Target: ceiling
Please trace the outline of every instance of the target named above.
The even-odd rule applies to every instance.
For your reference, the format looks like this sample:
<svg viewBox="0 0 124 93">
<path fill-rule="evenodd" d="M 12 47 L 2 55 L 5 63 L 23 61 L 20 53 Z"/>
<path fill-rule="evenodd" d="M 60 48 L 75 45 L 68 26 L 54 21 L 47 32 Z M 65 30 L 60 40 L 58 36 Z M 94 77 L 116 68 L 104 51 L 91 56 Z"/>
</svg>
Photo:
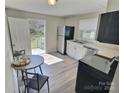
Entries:
<svg viewBox="0 0 124 93">
<path fill-rule="evenodd" d="M 58 0 L 57 4 L 54 6 L 49 6 L 47 2 L 47 0 L 6 0 L 5 3 L 6 7 L 9 8 L 21 10 L 32 12 L 44 14 L 51 15 L 60 16 L 64 16 L 75 15 L 87 13 L 94 12 L 105 11 L 107 6 L 107 1 L 109 0 Z"/>
</svg>

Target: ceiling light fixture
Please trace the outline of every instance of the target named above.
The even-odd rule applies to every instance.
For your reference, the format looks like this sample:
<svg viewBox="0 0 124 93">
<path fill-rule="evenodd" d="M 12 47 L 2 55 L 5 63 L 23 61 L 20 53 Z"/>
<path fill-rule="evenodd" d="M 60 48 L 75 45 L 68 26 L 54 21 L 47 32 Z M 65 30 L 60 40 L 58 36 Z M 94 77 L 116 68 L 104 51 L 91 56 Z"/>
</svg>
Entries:
<svg viewBox="0 0 124 93">
<path fill-rule="evenodd" d="M 58 0 L 48 0 L 48 4 L 53 6 L 54 4 L 55 6 Z"/>
</svg>

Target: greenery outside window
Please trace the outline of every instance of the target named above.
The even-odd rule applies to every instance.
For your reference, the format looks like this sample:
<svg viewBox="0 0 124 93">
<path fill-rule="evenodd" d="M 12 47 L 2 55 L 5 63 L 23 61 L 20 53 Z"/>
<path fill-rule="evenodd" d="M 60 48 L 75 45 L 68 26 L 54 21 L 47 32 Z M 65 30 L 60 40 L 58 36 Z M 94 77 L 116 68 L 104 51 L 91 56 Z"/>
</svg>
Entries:
<svg viewBox="0 0 124 93">
<path fill-rule="evenodd" d="M 91 18 L 87 19 L 84 19 L 80 20 L 79 24 L 79 28 L 80 38 L 82 40 L 95 40 L 96 35 L 97 23 L 98 19 L 96 18 Z"/>
</svg>

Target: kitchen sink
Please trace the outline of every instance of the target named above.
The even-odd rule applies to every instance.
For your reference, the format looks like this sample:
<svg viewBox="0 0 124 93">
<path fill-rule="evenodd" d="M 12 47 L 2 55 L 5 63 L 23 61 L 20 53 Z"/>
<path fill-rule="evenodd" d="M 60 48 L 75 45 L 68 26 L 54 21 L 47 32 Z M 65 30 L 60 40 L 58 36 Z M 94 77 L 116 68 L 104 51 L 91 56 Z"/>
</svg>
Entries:
<svg viewBox="0 0 124 93">
<path fill-rule="evenodd" d="M 85 41 L 73 40 L 73 42 L 84 44 L 88 43 L 89 42 Z"/>
</svg>

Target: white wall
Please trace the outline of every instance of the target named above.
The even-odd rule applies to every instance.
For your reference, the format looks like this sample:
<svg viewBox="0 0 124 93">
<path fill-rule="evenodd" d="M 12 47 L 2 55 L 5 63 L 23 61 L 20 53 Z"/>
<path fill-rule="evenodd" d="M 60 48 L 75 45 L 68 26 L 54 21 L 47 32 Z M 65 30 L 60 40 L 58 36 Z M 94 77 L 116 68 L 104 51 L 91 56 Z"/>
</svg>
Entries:
<svg viewBox="0 0 124 93">
<path fill-rule="evenodd" d="M 41 14 L 34 13 L 17 10 L 11 9 L 6 9 L 6 13 L 8 17 L 13 17 L 22 18 L 29 19 L 27 18 L 41 19 L 46 20 L 46 52 L 49 52 L 56 51 L 57 39 L 57 27 L 60 23 L 61 24 L 63 25 L 64 23 L 64 19 L 62 17 L 52 16 Z"/>
<path fill-rule="evenodd" d="M 15 76 L 15 72 L 13 68 L 11 67 L 12 57 L 12 53 L 10 45 L 10 41 L 9 36 L 7 23 L 7 19 L 5 19 L 6 23 L 5 24 L 5 93 L 18 93 L 17 82 Z"/>
<path fill-rule="evenodd" d="M 108 0 L 107 10 L 105 11 L 110 12 L 119 10 L 119 0 Z M 114 85 L 114 89 L 111 90 L 110 93 L 119 93 L 119 65 L 118 67 L 115 74 L 113 81 Z"/>
<path fill-rule="evenodd" d="M 113 87 L 112 85 L 109 93 L 119 93 L 119 66 L 118 66 L 116 71 L 115 74 L 113 81 Z"/>
<path fill-rule="evenodd" d="M 115 11 L 119 10 L 119 0 L 108 0 L 107 11 L 108 12 Z"/>
</svg>

